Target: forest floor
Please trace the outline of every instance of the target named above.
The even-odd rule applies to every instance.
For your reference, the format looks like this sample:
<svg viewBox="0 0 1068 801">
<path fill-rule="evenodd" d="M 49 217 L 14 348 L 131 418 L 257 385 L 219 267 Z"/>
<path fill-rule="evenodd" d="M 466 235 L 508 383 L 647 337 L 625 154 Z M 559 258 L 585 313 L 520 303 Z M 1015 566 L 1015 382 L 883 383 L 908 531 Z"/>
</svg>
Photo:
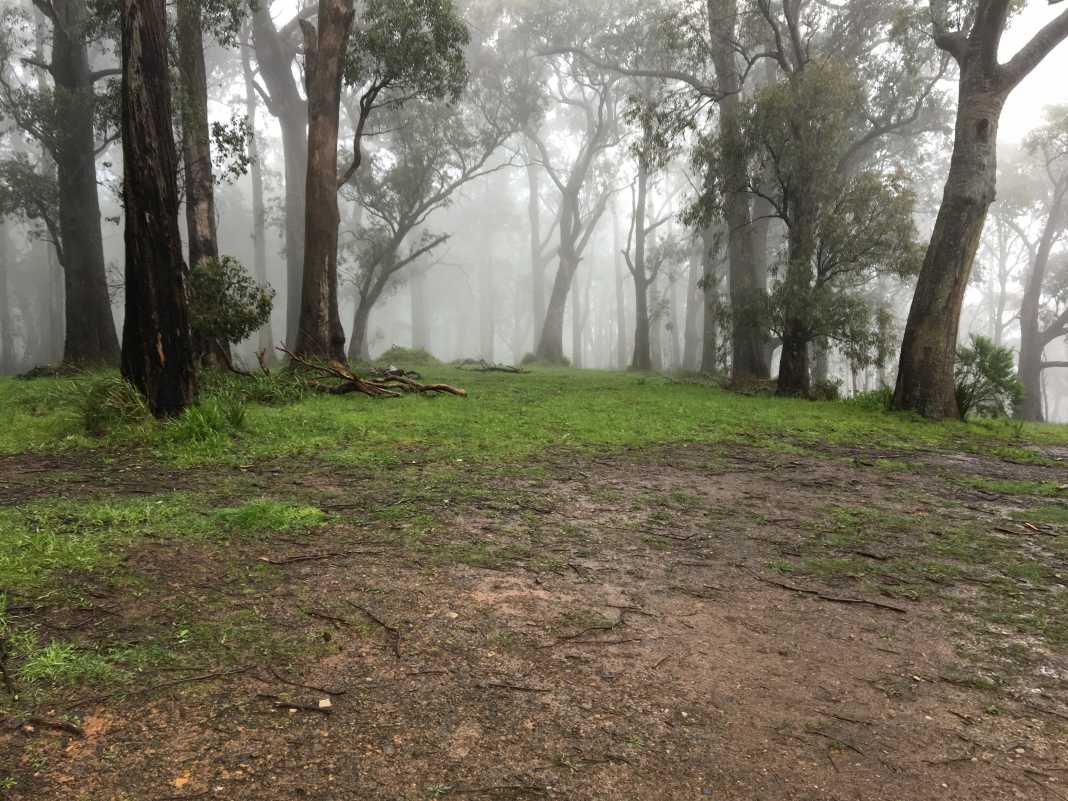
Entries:
<svg viewBox="0 0 1068 801">
<path fill-rule="evenodd" d="M 101 437 L 86 436 L 78 411 L 82 380 L 0 381 L 0 638 L 10 691 L 0 697 L 0 797 L 21 800 L 163 801 L 167 799 L 404 799 L 727 799 L 745 801 L 1068 799 L 1068 431 L 1064 427 L 927 423 L 854 404 L 747 397 L 654 376 L 558 371 L 513 376 L 470 374 L 439 367 L 430 376 L 466 386 L 471 397 L 374 401 L 358 397 L 314 397 L 281 407 L 250 405 L 228 431 L 200 422 L 128 425 Z"/>
</svg>

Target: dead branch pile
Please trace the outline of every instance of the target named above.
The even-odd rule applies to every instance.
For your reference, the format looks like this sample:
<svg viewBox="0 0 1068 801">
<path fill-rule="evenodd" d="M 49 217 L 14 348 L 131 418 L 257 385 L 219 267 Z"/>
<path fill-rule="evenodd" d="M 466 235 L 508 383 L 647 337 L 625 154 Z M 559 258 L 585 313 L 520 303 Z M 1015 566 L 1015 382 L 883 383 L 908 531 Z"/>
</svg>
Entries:
<svg viewBox="0 0 1068 801">
<path fill-rule="evenodd" d="M 409 393 L 445 393 L 463 397 L 467 395 L 465 390 L 445 384 L 424 384 L 411 378 L 402 370 L 379 371 L 374 377 L 361 377 L 340 362 L 334 361 L 327 364 L 317 364 L 299 356 L 282 345 L 277 349 L 289 356 L 292 362 L 324 377 L 326 381 L 308 379 L 306 384 L 315 390 L 337 395 L 353 393 L 360 393 L 377 398 L 399 397 Z"/>
<path fill-rule="evenodd" d="M 456 367 L 460 369 L 478 372 L 498 372 L 514 374 L 526 374 L 530 372 L 512 365 L 492 363 L 489 363 L 484 360 L 464 359 L 455 363 Z"/>
</svg>

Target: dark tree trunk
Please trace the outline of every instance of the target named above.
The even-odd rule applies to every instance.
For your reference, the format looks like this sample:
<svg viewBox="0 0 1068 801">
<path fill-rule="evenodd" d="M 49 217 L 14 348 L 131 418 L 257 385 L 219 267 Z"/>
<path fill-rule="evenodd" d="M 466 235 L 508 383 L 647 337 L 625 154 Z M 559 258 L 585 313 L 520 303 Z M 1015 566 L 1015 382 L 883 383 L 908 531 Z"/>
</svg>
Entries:
<svg viewBox="0 0 1068 801">
<path fill-rule="evenodd" d="M 201 0 L 177 0 L 177 31 L 179 73 L 181 82 L 180 111 L 182 130 L 182 152 L 185 180 L 185 205 L 188 241 L 189 267 L 194 268 L 206 260 L 217 259 L 219 255 L 208 115 L 206 73 L 203 50 Z M 229 343 L 194 333 L 194 346 L 200 363 L 220 366 L 229 353 Z"/>
<path fill-rule="evenodd" d="M 264 194 L 263 170 L 256 131 L 258 105 L 249 58 L 248 45 L 242 44 L 242 54 L 245 78 L 245 95 L 246 111 L 250 133 L 248 144 L 249 169 L 251 178 L 253 226 L 254 272 L 258 282 L 264 285 L 268 284 L 266 246 L 266 212 Z M 271 321 L 269 317 L 259 332 L 258 346 L 259 350 L 269 355 L 274 347 L 274 339 Z"/>
<path fill-rule="evenodd" d="M 94 82 L 84 32 L 89 17 L 85 0 L 56 0 L 53 4 L 57 20 L 53 28 L 52 72 L 56 87 L 56 115 L 63 123 L 58 127 L 55 157 L 57 169 L 60 228 L 66 262 L 64 266 L 66 307 L 64 361 L 81 364 L 102 363 L 114 364 L 118 360 L 119 348 L 106 280 L 96 169 L 95 108 Z"/>
<path fill-rule="evenodd" d="M 782 348 L 776 392 L 780 395 L 803 395 L 808 393 L 811 385 L 810 376 L 809 344 L 813 338 L 807 323 L 810 311 L 807 307 L 811 296 L 816 248 L 816 209 L 807 194 L 804 183 L 789 199 L 789 207 L 793 209 L 788 236 L 788 259 L 784 281 L 785 285 L 783 315 Z"/>
<path fill-rule="evenodd" d="M 194 400 L 196 388 L 193 348 L 188 315 L 184 265 L 178 221 L 177 157 L 171 124 L 172 120 L 164 0 L 122 0 L 122 117 L 126 262 L 125 269 L 126 305 L 122 355 L 122 375 L 142 392 L 155 416 L 176 415 Z"/>
<path fill-rule="evenodd" d="M 302 355 L 341 360 L 345 358 L 345 336 L 340 321 L 337 294 L 337 264 L 339 217 L 337 193 L 338 171 L 338 137 L 342 76 L 347 45 L 354 17 L 354 0 L 322 0 L 319 5 L 318 32 L 310 23 L 304 22 L 305 60 L 308 91 L 308 163 L 306 189 L 305 256 L 299 328 L 296 351 Z"/>
<path fill-rule="evenodd" d="M 293 76 L 292 67 L 296 52 L 295 45 L 283 40 L 271 19 L 265 4 L 261 3 L 253 13 L 253 33 L 258 65 L 270 99 L 267 110 L 278 119 L 282 136 L 285 187 L 284 192 L 286 248 L 286 342 L 291 346 L 297 342 L 301 306 L 302 278 L 304 262 L 306 187 L 308 167 L 308 109 Z"/>
</svg>

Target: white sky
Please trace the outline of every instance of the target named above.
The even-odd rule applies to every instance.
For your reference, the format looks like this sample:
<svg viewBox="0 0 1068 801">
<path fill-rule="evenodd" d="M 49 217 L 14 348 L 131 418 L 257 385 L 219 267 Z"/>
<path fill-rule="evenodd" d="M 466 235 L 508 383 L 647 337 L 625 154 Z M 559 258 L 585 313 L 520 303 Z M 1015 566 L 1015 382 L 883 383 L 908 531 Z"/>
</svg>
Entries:
<svg viewBox="0 0 1068 801">
<path fill-rule="evenodd" d="M 1004 143 L 1019 143 L 1028 132 L 1042 123 L 1044 106 L 1068 103 L 1068 42 L 1062 42 L 1011 94 L 1001 118 L 999 128 L 999 140 Z M 1003 62 L 1011 58 L 1030 37 L 1046 23 L 1064 11 L 1065 4 L 1048 5 L 1047 0 L 1030 0 L 1024 10 L 1013 22 L 1003 38 L 1000 57 Z"/>
</svg>

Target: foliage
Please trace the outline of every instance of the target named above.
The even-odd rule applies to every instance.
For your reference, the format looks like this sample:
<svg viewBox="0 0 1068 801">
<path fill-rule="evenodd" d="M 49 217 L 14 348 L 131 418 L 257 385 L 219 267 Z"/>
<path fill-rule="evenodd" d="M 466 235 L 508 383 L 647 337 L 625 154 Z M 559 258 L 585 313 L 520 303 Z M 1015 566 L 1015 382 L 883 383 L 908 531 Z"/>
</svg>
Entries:
<svg viewBox="0 0 1068 801">
<path fill-rule="evenodd" d="M 235 344 L 241 341 L 266 323 L 270 318 L 275 292 L 268 286 L 259 286 L 238 260 L 225 256 L 218 259 L 206 259 L 191 269 L 189 282 L 191 322 L 195 335 Z"/>
<path fill-rule="evenodd" d="M 143 395 L 130 383 L 119 375 L 110 375 L 93 381 L 81 396 L 79 404 L 81 416 L 85 431 L 91 434 L 102 434 L 118 426 L 145 422 L 151 419 L 151 414 Z M 77 388 L 73 388 L 76 393 L 81 391 Z"/>
<path fill-rule="evenodd" d="M 845 403 L 862 408 L 874 411 L 888 411 L 891 407 L 893 392 L 888 386 L 882 388 L 858 393 L 849 398 L 845 399 Z"/>
<path fill-rule="evenodd" d="M 1008 415 L 1014 405 L 1020 401 L 1023 395 L 1023 387 L 1016 375 L 1014 354 L 1010 348 L 996 346 L 989 338 L 972 334 L 970 346 L 958 346 L 955 373 L 955 394 L 961 417 L 966 419 L 970 415 L 997 417 Z"/>
<path fill-rule="evenodd" d="M 835 401 L 839 400 L 841 391 L 842 383 L 840 379 L 829 379 L 827 380 L 814 382 L 810 388 L 808 396 L 811 400 L 824 401 Z"/>
<path fill-rule="evenodd" d="M 0 161 L 0 217 L 21 217 L 37 225 L 32 234 L 39 238 L 46 238 L 59 244 L 58 187 L 55 176 L 38 171 L 38 165 L 34 164 L 26 153 L 21 153 Z"/>
<path fill-rule="evenodd" d="M 463 52 L 471 36 L 452 0 L 371 0 L 363 6 L 363 14 L 357 21 L 350 39 L 344 74 L 345 84 L 358 87 L 371 85 L 395 91 L 402 96 L 457 99 L 468 79 Z"/>
</svg>

